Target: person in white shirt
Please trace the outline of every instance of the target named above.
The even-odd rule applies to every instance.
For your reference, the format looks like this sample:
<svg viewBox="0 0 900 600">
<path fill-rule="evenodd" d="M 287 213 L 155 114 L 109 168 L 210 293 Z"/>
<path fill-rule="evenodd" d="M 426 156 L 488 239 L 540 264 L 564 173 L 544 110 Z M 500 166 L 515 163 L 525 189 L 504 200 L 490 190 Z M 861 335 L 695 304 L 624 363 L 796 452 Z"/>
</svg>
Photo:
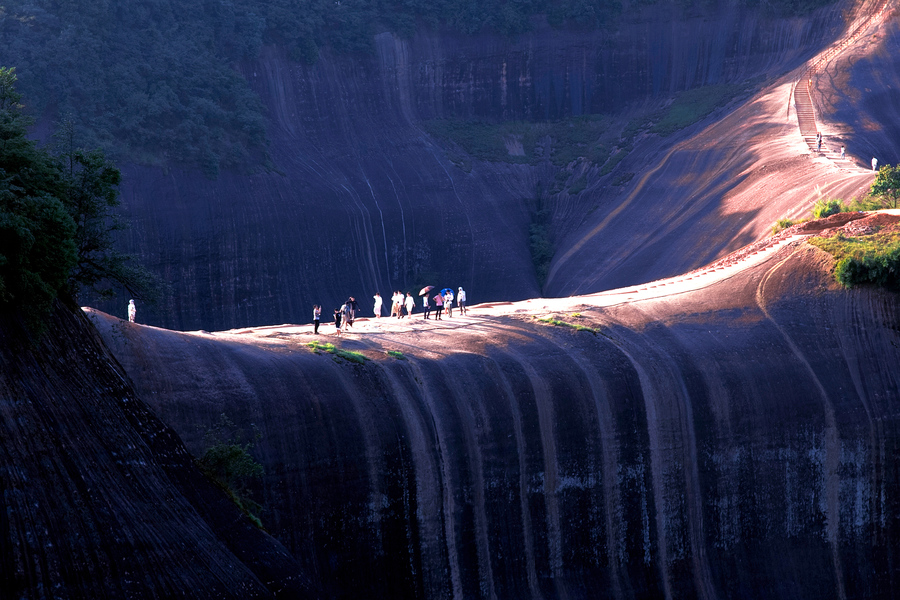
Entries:
<svg viewBox="0 0 900 600">
<path fill-rule="evenodd" d="M 452 317 L 452 304 L 454 297 L 453 291 L 448 289 L 444 297 L 444 303 L 445 311 L 448 317 Z"/>
<path fill-rule="evenodd" d="M 411 318 L 413 311 L 415 303 L 414 299 L 411 295 L 411 293 L 407 293 L 405 300 L 405 306 L 408 318 Z"/>
<path fill-rule="evenodd" d="M 466 315 L 466 294 L 465 290 L 461 287 L 458 288 L 457 303 L 461 315 Z"/>
<path fill-rule="evenodd" d="M 377 291 L 373 297 L 374 301 L 374 314 L 375 318 L 380 318 L 382 311 L 382 306 L 383 302 L 382 298 Z"/>
<path fill-rule="evenodd" d="M 401 308 L 403 303 L 404 297 L 400 291 L 396 291 L 392 297 L 392 302 L 391 317 L 396 315 L 399 319 L 401 316 Z"/>
</svg>

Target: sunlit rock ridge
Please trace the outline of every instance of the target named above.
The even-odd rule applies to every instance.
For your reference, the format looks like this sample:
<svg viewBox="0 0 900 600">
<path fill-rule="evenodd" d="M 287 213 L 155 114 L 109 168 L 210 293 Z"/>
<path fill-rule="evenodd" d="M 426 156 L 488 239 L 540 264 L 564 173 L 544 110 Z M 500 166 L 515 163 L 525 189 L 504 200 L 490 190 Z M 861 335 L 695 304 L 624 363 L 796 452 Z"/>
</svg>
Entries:
<svg viewBox="0 0 900 600">
<path fill-rule="evenodd" d="M 206 179 L 190 170 L 126 167 L 123 199 L 135 225 L 124 240 L 173 286 L 157 312 L 141 305 L 137 324 L 122 320 L 125 301 L 101 311 L 58 305 L 42 338 L 26 333 L 13 316 L 0 319 L 0 594 L 20 598 L 360 598 L 495 599 L 682 598 L 863 599 L 899 597 L 900 298 L 896 291 L 839 287 L 832 278 L 833 258 L 805 241 L 813 233 L 873 222 L 896 227 L 897 215 L 841 214 L 769 237 L 775 219 L 806 217 L 815 199 L 863 194 L 873 179 L 868 160 L 897 163 L 898 30 L 893 5 L 840 3 L 802 19 L 761 20 L 736 7 L 704 18 L 638 15 L 610 37 L 542 30 L 516 40 L 424 34 L 407 41 L 382 34 L 375 57 L 325 57 L 313 68 L 290 63 L 276 47 L 240 69 L 268 105 L 274 172 Z M 472 160 L 424 130 L 431 117 L 553 118 L 593 110 L 636 110 L 689 86 L 754 81 L 745 95 L 672 136 L 643 135 L 612 173 L 575 161 L 564 169 L 570 180 L 584 176 L 584 188 L 548 204 L 555 246 L 545 286 L 540 290 L 528 249 L 531 197 L 558 179 L 557 167 Z M 367 312 L 370 294 L 408 286 L 423 275 L 470 290 L 471 312 L 442 319 L 361 319 L 341 338 L 327 322 L 317 337 L 308 323 L 311 303 L 331 304 L 355 294 Z M 258 529 L 198 470 L 191 456 L 205 451 L 204 433 L 224 414 L 257 441 L 252 451 L 266 471 L 253 488 L 264 530 Z M 814 154 L 799 133 L 796 92 L 805 77 L 827 145 L 847 144 L 850 162 Z"/>
<path fill-rule="evenodd" d="M 332 598 L 888 598 L 897 595 L 900 488 L 896 467 L 900 389 L 900 299 L 895 292 L 842 290 L 829 279 L 830 257 L 799 239 L 775 250 L 757 265 L 696 289 L 636 290 L 626 297 L 581 297 L 549 308 L 531 305 L 483 306 L 441 321 L 381 319 L 357 322 L 344 338 L 312 334 L 312 326 L 281 326 L 214 333 L 183 333 L 132 324 L 95 312 L 90 313 L 140 393 L 195 452 L 203 451 L 202 432 L 222 414 L 262 435 L 256 451 L 267 472 L 257 491 L 267 529 L 287 546 Z M 356 354 L 345 359 L 307 345 L 327 341 Z"/>
<path fill-rule="evenodd" d="M 676 235 L 659 236 L 651 253 L 666 260 L 589 267 L 590 277 L 568 273 L 616 249 L 640 256 L 635 240 L 647 235 L 632 224 L 604 231 L 602 247 L 580 246 L 578 232 L 601 222 L 686 134 L 696 135 L 702 124 L 678 136 L 642 138 L 621 164 L 609 175 L 578 160 L 563 168 L 562 178 L 570 183 L 584 176 L 585 190 L 547 195 L 561 170 L 548 162 L 529 165 L 474 160 L 447 141 L 429 135 L 422 124 L 436 118 L 477 118 L 493 121 L 557 119 L 574 115 L 606 113 L 627 121 L 629 107 L 653 106 L 679 91 L 711 84 L 751 82 L 772 85 L 841 35 L 848 25 L 851 6 L 839 3 L 800 19 L 767 19 L 736 7 L 692 18 L 671 7 L 630 15 L 613 33 L 583 33 L 542 28 L 514 39 L 421 32 L 408 41 L 387 33 L 377 36 L 375 56 L 323 56 L 313 67 L 290 62 L 278 47 L 267 48 L 259 59 L 239 68 L 267 107 L 273 171 L 247 175 L 223 173 L 213 182 L 195 172 L 127 167 L 123 196 L 133 227 L 124 243 L 170 284 L 173 292 L 161 306 L 143 308 L 145 322 L 180 329 L 215 329 L 306 320 L 314 302 L 332 309 L 350 295 L 366 298 L 419 284 L 466 286 L 475 300 L 520 299 L 542 294 L 528 244 L 534 198 L 544 191 L 556 257 L 578 247 L 553 274 L 542 291 L 548 295 L 595 291 L 678 273 L 699 266 L 760 236 L 779 215 L 756 214 L 759 197 L 736 214 L 722 214 L 723 198 L 762 157 L 737 143 L 720 144 L 737 133 L 731 128 L 714 133 L 715 142 L 680 146 L 640 193 L 648 199 L 664 189 L 668 197 L 652 220 L 665 223 L 688 208 L 700 213 Z M 807 203 L 815 178 L 807 185 L 769 191 L 789 204 Z M 676 187 L 672 177 L 692 177 L 703 173 L 704 181 Z M 626 220 L 647 219 L 646 206 L 622 214 Z M 638 174 L 624 187 L 610 183 L 625 173 Z M 787 117 L 790 89 L 775 113 Z M 118 315 L 119 306 L 103 305 Z"/>
</svg>

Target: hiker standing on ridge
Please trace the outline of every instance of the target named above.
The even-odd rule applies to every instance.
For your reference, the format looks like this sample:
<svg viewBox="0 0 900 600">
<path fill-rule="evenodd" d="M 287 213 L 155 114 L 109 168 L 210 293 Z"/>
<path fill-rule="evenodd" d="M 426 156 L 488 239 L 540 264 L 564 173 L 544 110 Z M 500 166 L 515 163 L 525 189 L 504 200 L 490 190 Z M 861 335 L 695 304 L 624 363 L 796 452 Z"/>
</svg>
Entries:
<svg viewBox="0 0 900 600">
<path fill-rule="evenodd" d="M 447 289 L 444 298 L 444 306 L 446 313 L 448 317 L 452 317 L 452 304 L 454 297 L 454 295 L 451 289 Z"/>
<path fill-rule="evenodd" d="M 878 162 L 877 158 L 873 157 L 871 162 L 873 171 L 877 171 L 877 168 Z"/>
<path fill-rule="evenodd" d="M 443 296 L 439 293 L 434 296 L 435 304 L 435 320 L 441 320 L 441 316 L 444 308 L 443 305 Z"/>
<path fill-rule="evenodd" d="M 462 286 L 458 287 L 457 304 L 461 315 L 466 315 L 466 293 Z"/>
<path fill-rule="evenodd" d="M 402 293 L 398 290 L 393 294 L 392 298 L 392 302 L 391 317 L 397 316 L 397 318 L 401 318 L 401 308 L 404 297 Z"/>
<path fill-rule="evenodd" d="M 318 305 L 314 305 L 313 314 L 314 334 L 318 334 L 318 329 L 320 324 L 321 312 L 321 307 Z"/>
<path fill-rule="evenodd" d="M 135 322 L 136 316 L 136 308 L 134 298 L 129 301 L 127 312 L 129 322 Z"/>
<path fill-rule="evenodd" d="M 373 298 L 374 300 L 374 314 L 375 318 L 380 318 L 382 310 L 382 306 L 383 302 L 382 298 L 378 292 L 376 292 Z"/>
<path fill-rule="evenodd" d="M 411 318 L 413 311 L 415 303 L 414 299 L 410 293 L 408 292 L 405 299 L 405 306 L 408 318 Z"/>
<path fill-rule="evenodd" d="M 352 296 L 347 299 L 348 314 L 348 318 L 347 325 L 352 327 L 357 313 L 360 310 L 358 304 Z"/>
</svg>

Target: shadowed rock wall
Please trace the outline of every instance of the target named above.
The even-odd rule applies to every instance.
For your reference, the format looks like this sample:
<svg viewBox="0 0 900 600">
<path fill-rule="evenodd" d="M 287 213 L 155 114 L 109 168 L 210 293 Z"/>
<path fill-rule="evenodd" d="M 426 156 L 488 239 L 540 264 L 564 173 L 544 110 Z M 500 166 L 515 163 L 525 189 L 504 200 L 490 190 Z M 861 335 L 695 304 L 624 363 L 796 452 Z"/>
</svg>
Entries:
<svg viewBox="0 0 900 600">
<path fill-rule="evenodd" d="M 266 526 L 298 556 L 334 597 L 483 598 L 884 598 L 897 596 L 900 488 L 896 467 L 900 419 L 900 302 L 897 295 L 869 290 L 842 291 L 827 279 L 828 261 L 819 250 L 803 245 L 768 261 L 766 268 L 739 275 L 714 290 L 600 310 L 584 308 L 581 322 L 602 328 L 598 335 L 538 323 L 529 317 L 489 319 L 451 330 L 432 329 L 425 334 L 333 339 L 340 347 L 365 353 L 373 360 L 361 365 L 309 351 L 311 334 L 251 331 L 224 336 L 184 334 L 131 325 L 95 312 L 94 320 L 143 395 L 197 452 L 202 430 L 224 412 L 236 422 L 261 428 L 259 454 L 267 473 L 260 493 Z M 405 360 L 385 357 L 390 349 L 402 349 Z"/>
<path fill-rule="evenodd" d="M 223 491 L 201 475 L 176 433 L 157 419 L 135 393 L 81 311 L 58 307 L 45 335 L 38 341 L 22 333 L 20 324 L 4 315 L 0 319 L 0 597 L 21 599 L 157 597 L 230 598 L 316 597 L 308 580 L 284 546 L 249 523 Z"/>
<path fill-rule="evenodd" d="M 288 62 L 277 48 L 268 48 L 259 60 L 240 67 L 268 109 L 273 171 L 250 176 L 226 172 L 212 182 L 192 172 L 134 167 L 126 169 L 123 196 L 133 229 L 122 242 L 172 285 L 172 295 L 159 309 L 140 308 L 141 321 L 181 329 L 222 329 L 236 326 L 308 321 L 312 303 L 324 304 L 327 313 L 350 295 L 367 300 L 378 290 L 384 297 L 396 289 L 413 290 L 422 285 L 465 286 L 474 301 L 533 297 L 540 293 L 530 255 L 528 230 L 539 181 L 548 189 L 555 167 L 475 162 L 466 170 L 448 160 L 443 142 L 431 138 L 419 127 L 423 119 L 458 116 L 494 119 L 540 119 L 620 110 L 631 104 L 653 101 L 690 87 L 780 73 L 793 67 L 841 30 L 840 4 L 807 19 L 762 20 L 748 12 L 734 9 L 694 19 L 664 10 L 637 16 L 612 33 L 580 33 L 542 29 L 514 40 L 490 36 L 463 37 L 425 32 L 406 42 L 384 33 L 376 38 L 376 56 L 348 58 L 325 56 L 312 68 Z M 588 193 L 553 211 L 561 226 L 570 227 L 572 218 L 604 203 Z M 121 315 L 128 299 L 102 308 Z"/>
</svg>

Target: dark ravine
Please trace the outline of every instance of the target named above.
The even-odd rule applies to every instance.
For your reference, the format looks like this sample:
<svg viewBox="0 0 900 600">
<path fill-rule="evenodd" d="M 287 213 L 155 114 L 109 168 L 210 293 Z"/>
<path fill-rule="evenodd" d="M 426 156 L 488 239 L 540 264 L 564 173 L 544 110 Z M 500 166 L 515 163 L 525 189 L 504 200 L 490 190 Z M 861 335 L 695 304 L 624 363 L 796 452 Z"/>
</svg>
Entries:
<svg viewBox="0 0 900 600">
<path fill-rule="evenodd" d="M 175 432 L 159 420 L 133 390 L 123 372 L 79 309 L 57 306 L 46 335 L 35 343 L 14 319 L 0 318 L 0 499 L 0 596 L 7 598 L 231 598 L 316 597 L 315 587 L 286 548 L 243 516 L 228 497 L 201 474 Z"/>
<path fill-rule="evenodd" d="M 130 324 L 97 312 L 89 313 L 142 395 L 195 452 L 201 445 L 199 430 L 223 412 L 237 422 L 261 427 L 259 453 L 268 473 L 260 492 L 266 525 L 319 579 L 331 597 L 432 598 L 888 598 L 897 595 L 900 488 L 896 468 L 900 388 L 900 298 L 895 293 L 837 288 L 827 274 L 831 260 L 819 250 L 795 242 L 759 266 L 705 290 L 600 309 L 575 303 L 581 322 L 599 329 L 597 334 L 543 324 L 530 315 L 479 317 L 451 327 L 328 339 L 371 358 L 363 366 L 309 350 L 310 329 L 293 327 L 187 334 Z M 389 357 L 386 350 L 402 350 L 403 360 Z"/>
<path fill-rule="evenodd" d="M 540 188 L 551 189 L 557 169 L 548 163 L 532 166 L 470 160 L 471 169 L 456 166 L 450 158 L 460 150 L 426 134 L 423 120 L 450 117 L 514 120 L 552 119 L 588 113 L 611 113 L 628 122 L 630 107 L 658 105 L 677 91 L 715 83 L 774 82 L 841 34 L 849 4 L 838 3 L 803 19 L 765 19 L 737 8 L 693 18 L 665 11 L 635 16 L 612 34 L 557 31 L 544 27 L 517 39 L 424 32 L 407 41 L 385 33 L 377 37 L 375 57 L 337 57 L 326 54 L 312 68 L 289 62 L 279 48 L 268 47 L 257 61 L 241 65 L 241 71 L 267 106 L 274 172 L 245 175 L 225 172 L 214 182 L 194 172 L 127 166 L 122 194 L 133 229 L 122 242 L 172 286 L 172 294 L 159 308 L 141 307 L 144 322 L 176 329 L 210 329 L 305 321 L 314 302 L 332 308 L 351 295 L 366 298 L 426 284 L 462 286 L 473 290 L 473 301 L 530 298 L 541 294 L 529 250 L 530 202 Z M 567 166 L 573 180 L 584 175 L 590 185 L 578 195 L 561 194 L 548 205 L 558 254 L 570 248 L 572 231 L 603 219 L 630 189 L 609 184 L 622 172 L 644 173 L 659 164 L 661 154 L 680 139 L 652 137 L 636 146 L 628 162 L 606 177 L 580 163 Z M 583 293 L 673 274 L 699 266 L 695 256 L 661 242 L 656 252 L 674 257 L 667 265 L 640 264 L 613 271 L 585 289 L 574 289 L 569 280 L 547 282 L 547 295 Z M 753 161 L 716 161 L 711 151 L 705 165 L 719 181 L 738 183 Z M 728 186 L 686 192 L 671 203 L 716 207 Z M 746 223 L 724 221 L 727 242 L 713 247 L 720 256 L 752 240 L 740 238 Z M 613 245 L 643 234 L 624 227 Z M 801 202 L 806 190 L 787 189 L 786 201 Z M 100 307 L 119 315 L 128 299 Z M 677 163 L 690 166 L 698 161 L 690 149 Z M 772 224 L 767 215 L 757 215 L 760 231 Z M 698 227 L 686 236 L 693 241 L 705 230 Z M 665 189 L 672 183 L 665 177 L 656 184 Z"/>
</svg>

